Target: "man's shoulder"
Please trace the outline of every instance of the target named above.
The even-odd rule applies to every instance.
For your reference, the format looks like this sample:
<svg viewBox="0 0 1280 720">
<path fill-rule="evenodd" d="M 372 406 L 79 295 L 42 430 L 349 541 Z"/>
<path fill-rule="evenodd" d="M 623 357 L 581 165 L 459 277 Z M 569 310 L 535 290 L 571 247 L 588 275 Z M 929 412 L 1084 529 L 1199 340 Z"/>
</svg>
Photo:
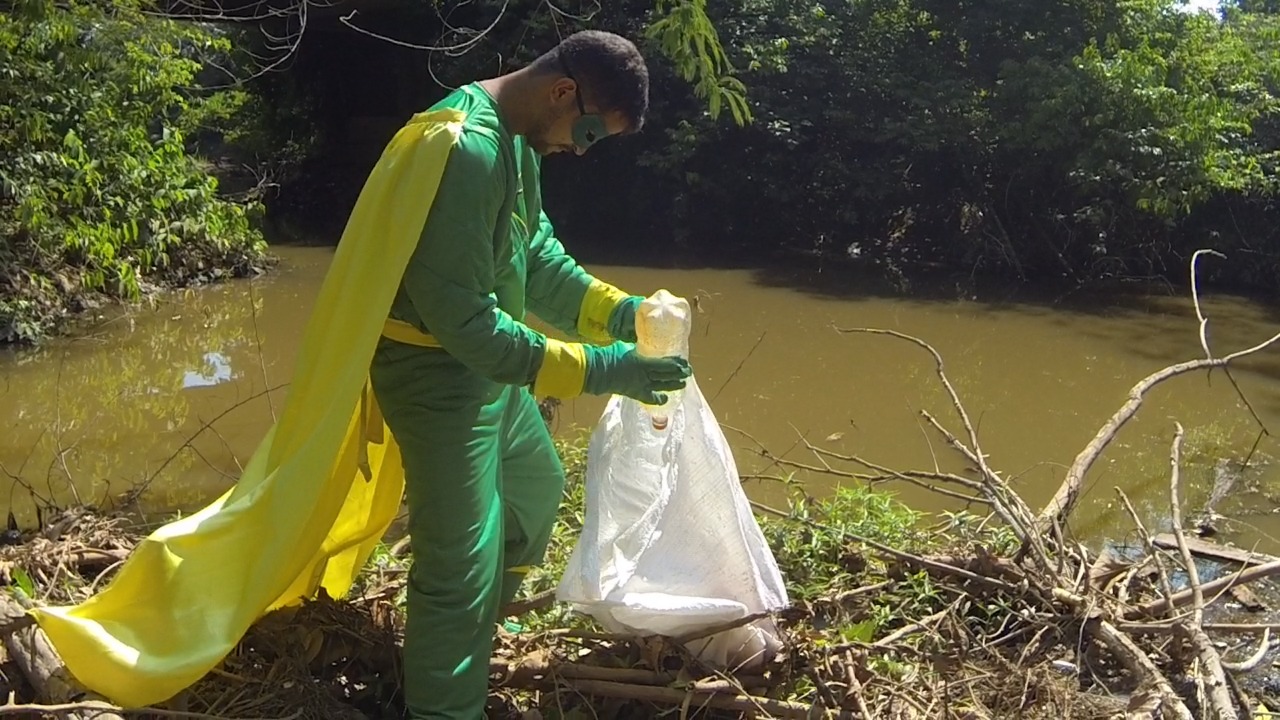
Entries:
<svg viewBox="0 0 1280 720">
<path fill-rule="evenodd" d="M 487 95 L 474 83 L 454 90 L 431 106 L 431 110 L 450 109 L 457 110 L 463 113 L 462 131 L 451 153 L 462 156 L 458 161 L 473 168 L 479 165 L 490 167 L 505 160 L 511 150 L 506 142 L 499 117 Z"/>
<path fill-rule="evenodd" d="M 450 92 L 431 106 L 430 110 L 451 109 L 461 111 L 465 116 L 464 125 L 468 129 L 484 129 L 498 135 L 501 131 L 501 123 L 496 108 L 485 92 L 475 82 L 460 87 Z"/>
</svg>

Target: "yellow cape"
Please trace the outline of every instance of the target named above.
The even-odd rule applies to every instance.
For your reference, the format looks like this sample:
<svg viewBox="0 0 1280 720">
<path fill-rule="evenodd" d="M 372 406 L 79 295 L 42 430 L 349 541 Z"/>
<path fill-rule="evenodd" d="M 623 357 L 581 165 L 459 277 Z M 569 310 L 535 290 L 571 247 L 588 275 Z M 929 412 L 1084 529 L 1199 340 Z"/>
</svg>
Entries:
<svg viewBox="0 0 1280 720">
<path fill-rule="evenodd" d="M 418 240 L 464 118 L 458 110 L 441 110 L 417 114 L 390 142 L 364 186 L 338 246 L 307 327 L 284 411 L 256 450 L 237 485 L 200 512 L 156 530 L 138 546 L 110 584 L 97 595 L 77 606 L 41 608 L 31 611 L 74 677 L 88 688 L 127 708 L 165 701 L 199 680 L 233 649 L 250 625 L 268 611 L 315 596 L 321 586 L 331 597 L 343 597 L 398 511 L 404 484 L 399 448 L 378 413 L 368 386 L 368 368 L 403 271 Z"/>
</svg>

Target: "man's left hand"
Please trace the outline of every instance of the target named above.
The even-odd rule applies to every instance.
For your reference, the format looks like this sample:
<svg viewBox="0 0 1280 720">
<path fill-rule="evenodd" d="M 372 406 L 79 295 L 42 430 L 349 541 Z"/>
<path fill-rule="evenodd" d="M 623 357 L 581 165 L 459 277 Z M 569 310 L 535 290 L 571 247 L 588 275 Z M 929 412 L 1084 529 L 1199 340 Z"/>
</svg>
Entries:
<svg viewBox="0 0 1280 720">
<path fill-rule="evenodd" d="M 635 326 L 635 315 L 638 307 L 643 300 L 642 297 L 632 295 L 623 300 L 615 307 L 610 316 L 609 323 L 609 333 L 616 340 L 634 344 L 637 340 Z"/>
</svg>

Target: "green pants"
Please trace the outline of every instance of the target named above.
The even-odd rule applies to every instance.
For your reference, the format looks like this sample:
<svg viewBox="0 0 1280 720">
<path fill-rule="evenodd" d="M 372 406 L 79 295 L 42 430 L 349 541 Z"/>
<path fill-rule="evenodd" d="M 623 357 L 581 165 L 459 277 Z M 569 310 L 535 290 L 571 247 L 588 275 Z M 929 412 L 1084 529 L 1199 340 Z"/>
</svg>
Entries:
<svg viewBox="0 0 1280 720">
<path fill-rule="evenodd" d="M 541 563 L 565 485 L 563 469 L 532 395 L 525 388 L 496 384 L 471 371 L 443 351 L 403 345 L 383 339 L 371 366 L 371 381 L 385 420 L 402 448 L 413 562 L 408 581 L 407 620 L 404 648 L 404 690 L 411 719 L 477 720 L 484 717 L 489 663 L 499 608 L 514 598 L 524 574 L 508 570 Z"/>
</svg>

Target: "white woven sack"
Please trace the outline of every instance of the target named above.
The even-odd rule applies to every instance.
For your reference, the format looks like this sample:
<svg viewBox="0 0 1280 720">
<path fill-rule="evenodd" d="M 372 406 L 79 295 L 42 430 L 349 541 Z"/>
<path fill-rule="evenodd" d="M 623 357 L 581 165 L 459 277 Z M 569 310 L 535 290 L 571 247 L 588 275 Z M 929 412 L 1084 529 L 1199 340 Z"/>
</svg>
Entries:
<svg viewBox="0 0 1280 720">
<path fill-rule="evenodd" d="M 659 410 L 667 422 L 665 429 L 655 429 L 654 410 L 621 395 L 610 400 L 590 440 L 585 480 L 586 510 L 584 526 L 557 591 L 558 599 L 595 618 L 610 631 L 678 637 L 696 633 L 746 616 L 787 607 L 788 598 L 781 574 L 743 492 L 731 449 L 693 377 L 684 390 Z M 779 647 L 777 627 L 767 618 L 688 643 L 690 649 L 705 661 L 726 668 L 747 668 L 769 658 Z"/>
</svg>

